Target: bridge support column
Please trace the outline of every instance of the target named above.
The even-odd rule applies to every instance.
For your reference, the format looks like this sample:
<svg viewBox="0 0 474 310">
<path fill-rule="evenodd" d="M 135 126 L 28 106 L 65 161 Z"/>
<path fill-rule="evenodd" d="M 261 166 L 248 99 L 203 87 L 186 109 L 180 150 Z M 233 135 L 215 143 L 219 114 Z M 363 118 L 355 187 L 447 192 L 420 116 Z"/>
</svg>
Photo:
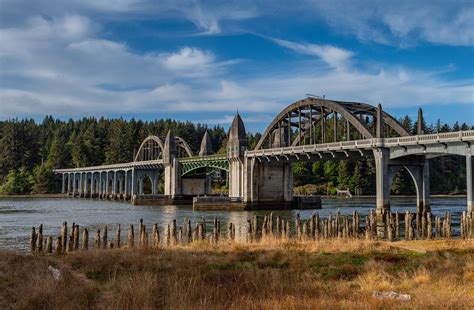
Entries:
<svg viewBox="0 0 474 310">
<path fill-rule="evenodd" d="M 67 188 L 67 194 L 69 195 L 71 192 L 71 173 L 66 174 L 68 175 Z"/>
<path fill-rule="evenodd" d="M 127 200 L 127 197 L 129 193 L 129 175 L 128 170 L 125 170 L 124 175 L 124 200 Z"/>
<path fill-rule="evenodd" d="M 90 198 L 93 198 L 95 194 L 95 182 L 96 184 L 95 179 L 94 172 L 91 172 L 91 179 L 90 194 Z"/>
<path fill-rule="evenodd" d="M 158 191 L 158 175 L 157 171 L 155 171 L 153 172 L 152 185 L 152 193 L 153 195 L 157 195 Z"/>
<path fill-rule="evenodd" d="M 117 192 L 117 171 L 114 171 L 113 174 L 113 184 L 112 189 L 113 199 L 115 199 Z"/>
<path fill-rule="evenodd" d="M 390 211 L 390 204 L 389 200 L 390 192 L 390 185 L 388 165 L 389 161 L 389 150 L 384 148 L 374 149 L 374 157 L 376 169 L 376 205 L 377 227 L 377 233 L 378 237 L 382 238 L 386 238 L 385 223 L 385 213 Z"/>
<path fill-rule="evenodd" d="M 466 179 L 467 191 L 467 209 L 468 213 L 472 213 L 474 210 L 474 165 L 473 156 L 469 154 L 466 157 L 466 173 L 467 181 Z"/>
<path fill-rule="evenodd" d="M 79 182 L 79 196 L 82 197 L 83 197 L 83 173 L 80 173 Z"/>
<path fill-rule="evenodd" d="M 131 177 L 131 196 L 133 200 L 133 195 L 134 197 L 137 193 L 137 179 L 136 172 L 134 168 L 132 168 Z"/>
<path fill-rule="evenodd" d="M 244 165 L 240 158 L 233 158 L 229 160 L 229 171 L 228 175 L 229 181 L 229 197 L 240 198 L 244 196 Z"/>
<path fill-rule="evenodd" d="M 293 171 L 290 163 L 268 162 L 252 159 L 247 161 L 244 173 L 246 172 L 244 186 L 245 192 L 243 196 L 246 202 L 261 208 L 284 207 L 290 207 L 293 202 Z"/>
<path fill-rule="evenodd" d="M 65 192 L 65 173 L 62 173 L 62 188 L 61 193 L 64 194 Z"/>
<path fill-rule="evenodd" d="M 420 210 L 425 217 L 426 213 L 431 212 L 430 201 L 430 170 L 429 160 L 425 159 L 424 164 L 421 168 L 422 170 L 422 179 L 421 202 L 421 206 L 419 202 L 418 211 L 419 211 L 420 213 Z"/>
<path fill-rule="evenodd" d="M 165 176 L 164 177 L 164 194 L 172 198 L 181 195 L 181 189 L 179 185 L 180 183 L 180 178 L 178 164 L 176 158 L 173 158 L 171 162 L 169 164 L 165 164 L 164 169 Z"/>
</svg>

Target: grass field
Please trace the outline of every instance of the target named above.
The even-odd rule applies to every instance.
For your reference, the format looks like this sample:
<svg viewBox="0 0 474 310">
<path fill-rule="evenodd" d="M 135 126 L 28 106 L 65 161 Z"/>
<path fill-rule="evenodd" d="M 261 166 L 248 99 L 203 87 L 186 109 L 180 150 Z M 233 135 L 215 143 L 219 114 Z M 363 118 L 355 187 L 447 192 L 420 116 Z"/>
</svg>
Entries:
<svg viewBox="0 0 474 310">
<path fill-rule="evenodd" d="M 41 255 L 37 256 L 0 252 L 0 309 L 73 309 L 89 308 L 124 309 L 150 309 L 154 308 L 187 309 L 327 309 L 353 308 L 452 309 L 474 308 L 474 242 L 457 240 L 449 241 L 416 241 L 391 243 L 371 241 L 283 242 L 269 241 L 256 244 L 223 243 L 218 246 L 204 243 L 166 249 L 123 249 L 80 251 L 58 257 Z M 372 298 L 373 291 L 394 291 L 412 296 L 410 301 Z M 50 264 L 61 271 L 62 279 L 57 282 L 47 270 Z"/>
</svg>

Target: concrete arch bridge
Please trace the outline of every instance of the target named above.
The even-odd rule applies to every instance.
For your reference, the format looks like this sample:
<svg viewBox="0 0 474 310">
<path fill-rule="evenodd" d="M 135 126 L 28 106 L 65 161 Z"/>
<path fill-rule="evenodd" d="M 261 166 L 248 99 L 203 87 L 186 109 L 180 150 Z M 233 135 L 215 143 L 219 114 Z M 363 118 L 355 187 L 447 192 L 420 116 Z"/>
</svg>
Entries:
<svg viewBox="0 0 474 310">
<path fill-rule="evenodd" d="M 340 101 L 309 97 L 290 104 L 277 115 L 266 129 L 254 150 L 248 150 L 248 143 L 243 120 L 237 113 L 228 132 L 227 153 L 220 155 L 212 154 L 211 141 L 207 132 L 203 137 L 199 154 L 194 154 L 185 140 L 168 133 L 164 142 L 157 136 L 149 136 L 142 143 L 133 162 L 114 165 L 55 170 L 63 176 L 63 192 L 86 197 L 117 197 L 134 200 L 143 194 L 143 180 L 148 176 L 151 180 L 151 195 L 158 195 L 158 185 L 161 175 L 164 183 L 162 197 L 169 203 L 186 197 L 210 194 L 210 173 L 216 170 L 225 171 L 228 179 L 229 191 L 228 201 L 240 204 L 244 207 L 265 208 L 291 207 L 294 200 L 292 163 L 304 161 L 345 160 L 374 158 L 376 169 L 376 198 L 377 210 L 380 214 L 390 209 L 390 187 L 394 177 L 400 169 L 406 169 L 414 181 L 417 193 L 417 207 L 423 213 L 430 211 L 429 160 L 434 157 L 448 155 L 465 156 L 467 176 L 467 210 L 472 213 L 473 201 L 473 176 L 474 130 L 434 134 L 424 134 L 422 113 L 419 109 L 417 135 L 410 135 L 394 117 L 383 111 L 381 105 L 375 106 L 363 103 Z M 207 172 L 199 177 L 193 177 L 192 173 L 201 169 Z M 219 199 L 221 205 L 225 199 Z M 213 204 L 212 198 L 207 202 Z"/>
</svg>

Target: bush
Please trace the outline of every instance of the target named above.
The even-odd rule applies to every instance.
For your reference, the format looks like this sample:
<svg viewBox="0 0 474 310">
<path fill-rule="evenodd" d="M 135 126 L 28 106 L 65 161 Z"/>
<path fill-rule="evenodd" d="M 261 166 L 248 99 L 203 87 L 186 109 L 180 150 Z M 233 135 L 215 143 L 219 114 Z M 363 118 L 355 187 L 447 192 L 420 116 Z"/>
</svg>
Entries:
<svg viewBox="0 0 474 310">
<path fill-rule="evenodd" d="M 0 193 L 5 194 L 27 194 L 31 192 L 32 188 L 32 179 L 30 173 L 24 168 L 17 170 L 13 170 L 9 171 L 8 176 L 7 174 L 6 180 L 2 186 L 0 186 Z"/>
</svg>

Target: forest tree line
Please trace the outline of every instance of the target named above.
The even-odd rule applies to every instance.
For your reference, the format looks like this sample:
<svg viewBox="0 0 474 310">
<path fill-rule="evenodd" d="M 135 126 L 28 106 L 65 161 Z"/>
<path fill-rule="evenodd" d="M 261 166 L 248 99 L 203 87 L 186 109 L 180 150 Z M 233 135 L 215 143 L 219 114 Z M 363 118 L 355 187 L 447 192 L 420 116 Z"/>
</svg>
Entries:
<svg viewBox="0 0 474 310">
<path fill-rule="evenodd" d="M 58 192 L 60 184 L 58 177 L 52 173 L 52 169 L 90 166 L 133 161 L 134 156 L 145 137 L 152 134 L 163 138 L 169 130 L 175 135 L 183 138 L 196 154 L 199 150 L 201 140 L 206 129 L 210 135 L 214 152 L 225 153 L 227 134 L 222 126 L 209 127 L 205 125 L 166 119 L 151 121 L 97 118 L 87 118 L 64 121 L 47 116 L 40 124 L 31 119 L 13 119 L 0 122 L 0 193 L 5 194 L 50 193 Z M 298 163 L 294 165 L 295 186 L 298 191 L 305 191 L 310 183 L 312 192 L 324 193 L 345 188 L 363 194 L 375 194 L 375 166 L 372 159 L 354 161 L 332 161 L 308 163 Z M 465 158 L 453 156 L 444 156 L 430 160 L 431 186 L 431 193 L 446 193 L 461 192 L 465 190 Z M 414 194 L 414 186 L 408 174 L 402 171 L 395 179 L 391 191 L 396 194 Z M 454 131 L 474 129 L 466 124 L 449 126 L 438 121 L 435 125 L 425 126 L 425 133 Z M 407 116 L 400 120 L 404 127 L 415 134 L 417 124 Z M 248 133 L 249 149 L 253 149 L 262 135 Z"/>
</svg>

